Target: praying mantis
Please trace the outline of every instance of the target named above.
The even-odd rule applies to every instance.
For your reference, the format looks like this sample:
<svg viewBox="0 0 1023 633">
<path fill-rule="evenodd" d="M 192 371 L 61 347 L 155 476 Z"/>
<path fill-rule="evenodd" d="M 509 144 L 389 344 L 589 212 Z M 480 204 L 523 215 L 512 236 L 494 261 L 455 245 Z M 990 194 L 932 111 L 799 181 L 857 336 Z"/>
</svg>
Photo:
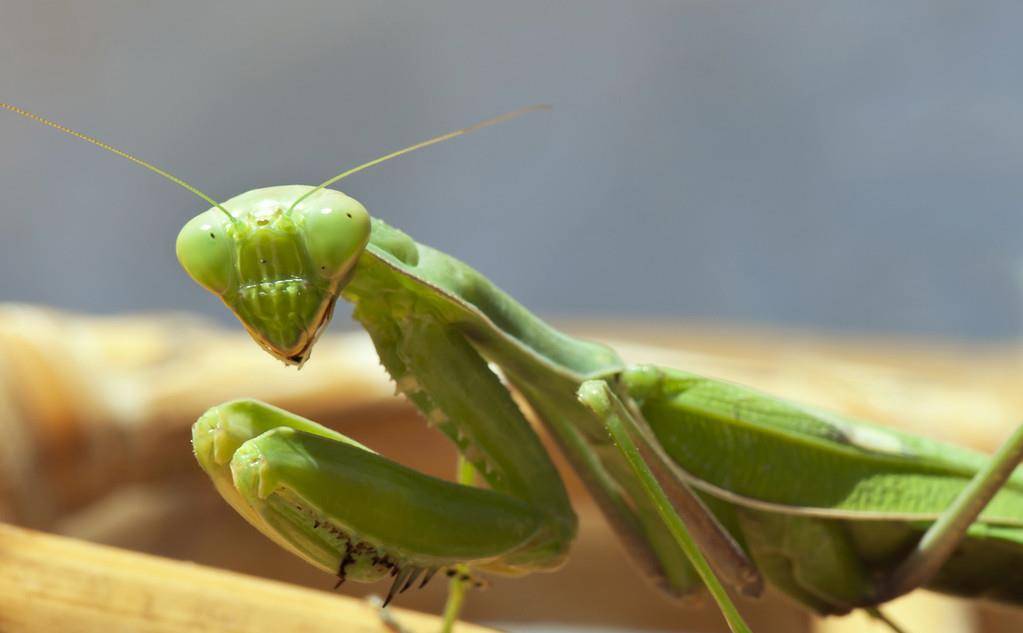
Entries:
<svg viewBox="0 0 1023 633">
<path fill-rule="evenodd" d="M 176 240 L 177 255 L 187 274 L 229 306 L 260 346 L 285 364 L 303 365 L 331 317 L 338 297 L 354 305 L 353 317 L 368 331 L 383 365 L 400 391 L 461 453 L 458 482 L 437 479 L 397 464 L 334 430 L 256 400 L 236 400 L 211 407 L 193 426 L 193 452 L 219 492 L 246 520 L 276 543 L 343 582 L 392 578 L 387 600 L 443 570 L 455 579 L 444 626 L 454 622 L 464 586 L 478 571 L 515 575 L 557 569 L 567 555 L 578 525 L 560 476 L 512 393 L 512 388 L 544 425 L 600 507 L 630 554 L 655 584 L 676 597 L 708 589 L 732 631 L 750 631 L 725 589 L 756 597 L 768 583 L 806 609 L 823 616 L 864 609 L 896 629 L 876 607 L 918 587 L 1023 605 L 1023 474 L 1013 473 L 1023 457 L 1023 427 L 1017 428 L 993 456 L 864 423 L 685 371 L 648 365 L 629 366 L 607 346 L 571 337 L 549 326 L 466 264 L 416 241 L 367 212 L 360 202 L 328 187 L 361 169 L 539 108 L 534 106 L 407 147 L 336 175 L 318 186 L 290 185 L 254 189 L 221 203 L 176 177 L 125 152 L 7 103 L 1 107 L 109 150 L 185 187 L 212 206 L 185 224 Z"/>
</svg>

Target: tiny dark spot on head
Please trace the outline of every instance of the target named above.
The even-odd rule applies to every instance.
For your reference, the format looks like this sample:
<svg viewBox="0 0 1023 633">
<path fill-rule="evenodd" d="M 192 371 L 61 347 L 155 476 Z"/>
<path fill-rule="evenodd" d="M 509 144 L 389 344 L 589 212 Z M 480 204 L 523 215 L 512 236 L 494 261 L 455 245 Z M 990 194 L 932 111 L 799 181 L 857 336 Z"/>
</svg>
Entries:
<svg viewBox="0 0 1023 633">
<path fill-rule="evenodd" d="M 267 262 L 267 260 L 261 258 L 260 261 L 261 264 L 266 264 Z"/>
<path fill-rule="evenodd" d="M 215 235 L 212 231 L 210 234 L 210 237 L 213 239 L 215 239 Z"/>
<path fill-rule="evenodd" d="M 325 270 L 326 267 L 322 265 L 320 266 L 321 270 Z"/>
<path fill-rule="evenodd" d="M 349 212 L 350 213 L 346 213 L 346 216 L 350 219 L 352 218 L 352 214 Z"/>
</svg>

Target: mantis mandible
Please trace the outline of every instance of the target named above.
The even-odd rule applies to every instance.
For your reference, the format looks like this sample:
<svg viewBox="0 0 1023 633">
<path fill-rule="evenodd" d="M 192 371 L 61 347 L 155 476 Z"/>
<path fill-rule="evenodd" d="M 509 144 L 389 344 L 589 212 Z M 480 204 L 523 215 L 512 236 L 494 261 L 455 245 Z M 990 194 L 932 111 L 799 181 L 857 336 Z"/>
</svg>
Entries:
<svg viewBox="0 0 1023 633">
<path fill-rule="evenodd" d="M 508 390 L 515 388 L 547 428 L 641 568 L 663 589 L 676 597 L 708 588 L 733 631 L 749 631 L 724 587 L 755 597 L 767 582 L 804 607 L 823 616 L 864 609 L 887 622 L 876 606 L 919 587 L 1023 605 L 1023 476 L 1013 472 L 1023 457 L 1023 427 L 1018 428 L 992 457 L 785 401 L 730 383 L 657 366 L 627 366 L 612 349 L 556 331 L 464 263 L 420 243 L 368 213 L 361 203 L 328 186 L 369 166 L 529 111 L 521 110 L 399 150 L 333 177 L 318 186 L 288 185 L 252 190 L 220 203 L 174 176 L 117 149 L 9 104 L 2 107 L 88 141 L 161 174 L 212 205 L 187 223 L 177 237 L 177 256 L 190 277 L 223 300 L 263 349 L 288 364 L 302 365 L 330 319 L 338 297 L 354 304 L 353 317 L 365 328 L 398 389 L 461 453 L 459 484 L 430 477 L 393 462 L 333 430 L 256 400 L 237 400 L 212 407 L 193 425 L 194 454 L 219 492 L 247 521 L 281 546 L 340 580 L 368 581 L 393 576 L 389 598 L 441 570 L 472 569 L 513 575 L 555 569 L 564 561 L 577 528 L 566 490 L 547 453 Z"/>
</svg>

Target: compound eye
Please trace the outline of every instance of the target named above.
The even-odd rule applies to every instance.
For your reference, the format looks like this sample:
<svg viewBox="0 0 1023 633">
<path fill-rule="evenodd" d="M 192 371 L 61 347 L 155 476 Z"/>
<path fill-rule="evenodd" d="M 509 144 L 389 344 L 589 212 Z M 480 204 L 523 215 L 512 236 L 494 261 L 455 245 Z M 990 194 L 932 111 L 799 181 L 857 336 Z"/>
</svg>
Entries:
<svg viewBox="0 0 1023 633">
<path fill-rule="evenodd" d="M 368 213 L 359 202 L 339 192 L 328 191 L 329 195 L 318 196 L 313 204 L 305 205 L 302 213 L 304 217 L 303 232 L 309 255 L 319 274 L 330 279 L 342 278 L 354 265 L 369 239 L 370 221 Z"/>
<path fill-rule="evenodd" d="M 183 268 L 195 281 L 215 294 L 222 295 L 229 288 L 234 276 L 234 250 L 233 241 L 227 230 L 228 221 L 219 209 L 211 209 L 196 216 L 183 227 L 178 236 L 176 243 L 176 254 Z"/>
</svg>

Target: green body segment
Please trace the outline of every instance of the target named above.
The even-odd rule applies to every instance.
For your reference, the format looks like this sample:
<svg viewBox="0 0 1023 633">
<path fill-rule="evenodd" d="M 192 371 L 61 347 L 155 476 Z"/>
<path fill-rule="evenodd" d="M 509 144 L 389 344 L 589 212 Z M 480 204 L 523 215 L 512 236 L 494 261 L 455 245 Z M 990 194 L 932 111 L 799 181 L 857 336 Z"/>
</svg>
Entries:
<svg viewBox="0 0 1023 633">
<path fill-rule="evenodd" d="M 680 371 L 640 366 L 626 373 L 625 382 L 660 441 L 672 458 L 696 479 L 721 490 L 761 502 L 766 509 L 799 508 L 798 513 L 837 517 L 881 515 L 888 519 L 927 520 L 936 518 L 951 502 L 988 458 L 963 448 L 844 418 L 835 414 L 797 405 L 741 386 Z M 984 522 L 1023 528 L 1023 473 L 1013 477 L 982 514 Z M 702 450 L 707 446 L 719 447 L 717 452 Z M 827 477 L 812 476 L 826 471 Z M 729 460 L 746 457 L 737 463 Z"/>
<path fill-rule="evenodd" d="M 878 602 L 876 579 L 895 565 L 984 463 L 985 456 L 793 405 L 729 384 L 660 368 L 627 368 L 610 348 L 568 337 L 545 324 L 471 268 L 368 216 L 356 201 L 326 189 L 291 207 L 310 187 L 290 186 L 257 190 L 225 202 L 232 220 L 211 209 L 188 224 L 178 239 L 179 256 L 190 274 L 229 304 L 260 344 L 284 362 L 302 363 L 340 296 L 355 305 L 354 315 L 371 335 L 380 357 L 399 388 L 433 426 L 450 438 L 491 490 L 438 482 L 393 464 L 327 430 L 271 412 L 210 432 L 207 416 L 197 424 L 196 453 L 226 499 L 268 536 L 324 569 L 344 565 L 347 550 L 322 536 L 324 522 L 364 545 L 358 566 L 364 579 L 374 577 L 381 554 L 420 569 L 463 561 L 510 573 L 554 568 L 562 562 L 577 527 L 562 483 L 541 444 L 488 362 L 520 393 L 545 424 L 634 557 L 668 591 L 679 596 L 699 588 L 701 582 L 622 452 L 611 442 L 601 414 L 577 400 L 577 391 L 587 381 L 601 381 L 649 428 L 655 451 L 670 463 L 679 485 L 694 488 L 742 558 L 747 555 L 771 583 L 819 613 L 837 613 Z M 1023 478 L 1016 477 L 998 494 L 931 586 L 942 590 L 1021 603 L 1023 559 Z M 200 450 L 205 432 L 233 438 L 226 446 Z M 227 245 L 203 252 L 223 235 Z"/>
<path fill-rule="evenodd" d="M 847 419 L 780 400 L 740 386 L 679 371 L 652 367 L 633 367 L 623 379 L 661 446 L 691 477 L 691 484 L 743 545 L 771 583 L 820 614 L 839 613 L 878 603 L 878 582 L 902 561 L 932 521 L 947 508 L 985 462 L 987 457 L 962 448 Z M 1023 604 L 1023 473 L 1016 473 L 990 503 L 949 561 L 927 587 L 947 593 Z"/>
</svg>

